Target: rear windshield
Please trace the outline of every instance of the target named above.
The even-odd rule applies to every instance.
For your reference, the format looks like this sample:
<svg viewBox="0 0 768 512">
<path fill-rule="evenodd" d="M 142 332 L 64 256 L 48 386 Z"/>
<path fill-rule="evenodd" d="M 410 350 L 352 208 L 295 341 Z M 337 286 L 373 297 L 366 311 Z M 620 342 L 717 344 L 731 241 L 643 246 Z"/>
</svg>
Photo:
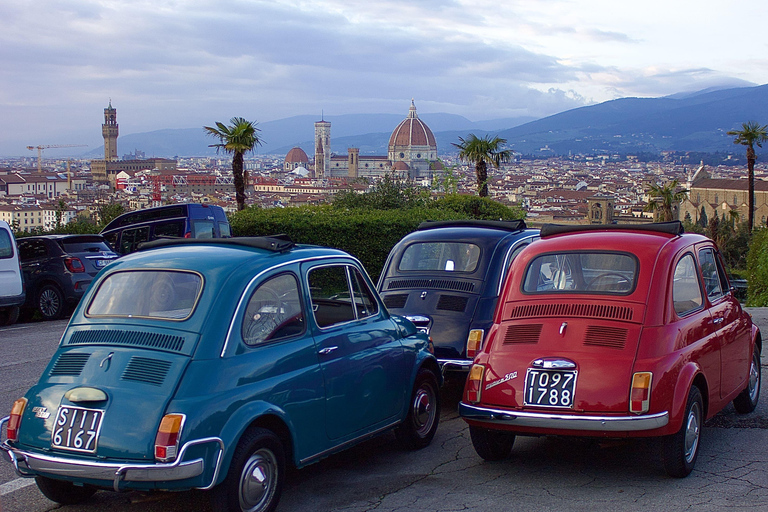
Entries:
<svg viewBox="0 0 768 512">
<path fill-rule="evenodd" d="M 479 246 L 470 243 L 454 242 L 425 242 L 411 244 L 404 252 L 398 266 L 399 271 L 435 271 L 458 272 L 473 272 L 477 268 L 481 251 Z"/>
<path fill-rule="evenodd" d="M 106 242 L 105 240 L 100 237 L 97 239 L 72 239 L 64 240 L 62 243 L 64 250 L 68 253 L 77 253 L 92 252 L 96 253 L 104 251 L 111 252 L 112 250 Z"/>
<path fill-rule="evenodd" d="M 215 238 L 214 223 L 213 221 L 205 220 L 193 220 L 192 223 L 193 230 L 192 235 L 193 238 L 202 239 L 206 239 Z"/>
<path fill-rule="evenodd" d="M 625 253 L 593 252 L 569 252 L 567 253 L 551 253 L 538 256 L 529 263 L 523 284 L 523 293 L 550 293 L 554 292 L 627 295 L 634 291 L 638 269 L 637 259 L 632 255 Z"/>
<path fill-rule="evenodd" d="M 191 316 L 202 290 L 202 277 L 196 273 L 179 271 L 155 270 L 150 271 L 133 271 L 119 272 L 109 275 L 102 281 L 87 310 L 87 316 L 132 317 L 139 317 L 175 320 L 183 320 Z"/>
</svg>

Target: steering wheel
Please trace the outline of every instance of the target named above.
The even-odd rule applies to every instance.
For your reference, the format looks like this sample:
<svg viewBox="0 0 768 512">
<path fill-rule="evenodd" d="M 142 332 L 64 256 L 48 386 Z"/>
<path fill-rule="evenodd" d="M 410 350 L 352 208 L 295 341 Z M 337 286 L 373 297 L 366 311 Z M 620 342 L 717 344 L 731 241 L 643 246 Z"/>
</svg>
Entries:
<svg viewBox="0 0 768 512">
<path fill-rule="evenodd" d="M 152 286 L 149 304 L 150 311 L 154 312 L 165 311 L 174 309 L 174 303 L 177 302 L 175 288 L 171 280 L 171 278 L 166 275 L 162 275 Z"/>
<path fill-rule="evenodd" d="M 280 316 L 282 306 L 281 301 L 277 293 L 269 287 L 262 287 L 257 292 L 259 297 L 252 298 L 247 308 L 244 329 L 244 337 L 247 344 L 254 344 L 268 339 L 275 327 L 281 323 Z"/>
<path fill-rule="evenodd" d="M 585 288 L 586 290 L 613 291 L 626 291 L 630 289 L 632 285 L 632 281 L 623 274 L 616 272 L 609 272 L 611 271 L 599 274 L 588 283 Z M 616 286 L 609 289 L 602 287 L 596 286 L 596 284 L 603 280 L 607 280 L 608 279 L 614 279 Z M 621 286 L 617 286 L 621 283 Z"/>
</svg>

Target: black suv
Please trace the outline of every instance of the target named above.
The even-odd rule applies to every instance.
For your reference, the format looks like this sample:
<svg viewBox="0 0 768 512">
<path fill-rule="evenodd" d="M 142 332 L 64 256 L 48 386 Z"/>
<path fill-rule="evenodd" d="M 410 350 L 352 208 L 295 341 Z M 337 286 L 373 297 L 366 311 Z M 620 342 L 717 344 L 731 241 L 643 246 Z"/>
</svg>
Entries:
<svg viewBox="0 0 768 512">
<path fill-rule="evenodd" d="M 390 252 L 379 280 L 377 288 L 387 308 L 409 319 L 432 338 L 436 355 L 444 373 L 451 370 L 466 372 L 473 362 L 466 355 L 467 344 L 472 343 L 479 347 L 493 322 L 493 315 L 506 273 L 513 258 L 526 246 L 539 237 L 539 229 L 528 229 L 524 221 L 496 221 L 465 220 L 424 222 L 412 233 L 403 238 Z"/>
<path fill-rule="evenodd" d="M 27 312 L 38 310 L 44 319 L 51 320 L 61 318 L 67 310 L 76 305 L 99 270 L 118 257 L 101 235 L 48 235 L 27 237 L 18 239 L 18 248 L 27 294 L 27 299 L 23 309 Z"/>
</svg>

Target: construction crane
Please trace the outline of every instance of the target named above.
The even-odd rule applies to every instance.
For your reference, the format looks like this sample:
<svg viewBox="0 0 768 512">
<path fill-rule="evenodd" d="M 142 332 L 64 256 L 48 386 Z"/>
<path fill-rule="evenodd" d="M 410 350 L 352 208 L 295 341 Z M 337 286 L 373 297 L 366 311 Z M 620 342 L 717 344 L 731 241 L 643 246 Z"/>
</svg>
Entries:
<svg viewBox="0 0 768 512">
<path fill-rule="evenodd" d="M 27 146 L 27 150 L 33 150 L 37 149 L 38 155 L 37 160 L 37 164 L 38 172 L 42 172 L 42 149 L 55 148 L 78 147 L 87 147 L 87 145 L 73 144 L 55 144 L 53 145 L 47 145 Z"/>
</svg>

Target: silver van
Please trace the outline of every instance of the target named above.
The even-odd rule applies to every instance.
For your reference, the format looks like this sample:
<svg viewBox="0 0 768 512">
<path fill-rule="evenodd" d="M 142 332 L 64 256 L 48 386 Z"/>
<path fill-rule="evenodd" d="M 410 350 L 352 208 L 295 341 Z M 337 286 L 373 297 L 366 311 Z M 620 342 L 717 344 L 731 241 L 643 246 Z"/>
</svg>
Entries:
<svg viewBox="0 0 768 512">
<path fill-rule="evenodd" d="M 0 325 L 9 325 L 15 323 L 19 314 L 19 306 L 25 302 L 25 292 L 17 247 L 13 233 L 7 222 L 0 220 Z"/>
</svg>

